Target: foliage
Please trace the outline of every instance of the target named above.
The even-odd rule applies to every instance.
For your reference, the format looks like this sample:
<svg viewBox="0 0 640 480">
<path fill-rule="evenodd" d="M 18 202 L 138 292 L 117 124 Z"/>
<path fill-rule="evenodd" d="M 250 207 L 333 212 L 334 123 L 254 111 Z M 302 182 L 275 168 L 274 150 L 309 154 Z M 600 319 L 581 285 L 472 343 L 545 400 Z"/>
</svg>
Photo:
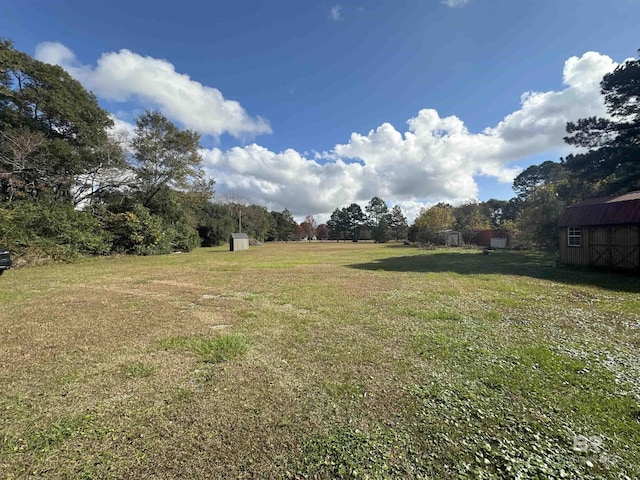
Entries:
<svg viewBox="0 0 640 480">
<path fill-rule="evenodd" d="M 109 143 L 106 129 L 114 125 L 108 113 L 100 108 L 94 95 L 88 92 L 61 67 L 44 63 L 14 49 L 10 41 L 0 39 L 0 174 L 0 191 L 5 199 L 46 197 L 72 201 L 75 189 L 85 184 L 87 175 L 103 169 L 121 165 L 122 158 L 117 148 L 106 151 L 103 147 Z"/>
<path fill-rule="evenodd" d="M 546 185 L 553 184 L 557 186 L 564 182 L 567 174 L 565 168 L 561 163 L 550 161 L 546 161 L 539 165 L 531 165 L 517 176 L 513 182 L 513 190 L 516 192 L 518 201 L 522 202 L 527 200 L 534 196 L 537 190 Z"/>
<path fill-rule="evenodd" d="M 234 231 L 241 231 L 248 234 L 249 237 L 262 241 L 269 237 L 270 232 L 273 232 L 275 223 L 272 214 L 264 207 L 257 205 L 246 205 L 238 203 L 228 203 L 227 207 L 238 229 Z"/>
<path fill-rule="evenodd" d="M 272 228 L 269 234 L 269 239 L 284 241 L 289 240 L 295 229 L 296 223 L 290 211 L 285 208 L 282 212 L 272 211 L 271 215 L 273 219 Z"/>
<path fill-rule="evenodd" d="M 316 234 L 317 223 L 312 215 L 307 215 L 304 220 L 300 225 L 303 231 L 304 231 L 304 235 L 307 239 L 311 240 Z"/>
<path fill-rule="evenodd" d="M 357 241 L 359 238 L 359 233 L 361 228 L 364 224 L 366 218 L 364 213 L 361 207 L 356 203 L 351 203 L 345 210 L 346 225 L 351 235 L 352 240 Z"/>
<path fill-rule="evenodd" d="M 170 239 L 171 250 L 174 251 L 188 252 L 201 245 L 201 240 L 199 234 L 199 232 L 190 226 L 182 222 L 176 222 L 166 228 L 165 233 Z"/>
<path fill-rule="evenodd" d="M 485 202 L 482 202 L 482 205 L 487 208 L 490 218 L 490 223 L 492 228 L 502 228 L 504 223 L 512 221 L 516 219 L 519 208 L 517 198 L 513 198 L 509 200 L 490 199 Z"/>
<path fill-rule="evenodd" d="M 198 151 L 199 145 L 199 134 L 189 130 L 180 130 L 162 114 L 156 111 L 147 111 L 136 119 L 136 125 L 135 136 L 131 143 L 134 154 L 132 169 L 136 177 L 135 187 L 138 191 L 143 205 L 150 207 L 153 199 L 161 191 L 167 187 L 174 189 L 184 189 L 203 178 L 202 159 Z"/>
<path fill-rule="evenodd" d="M 330 234 L 331 232 L 327 224 L 321 224 L 317 226 L 316 231 L 316 237 L 320 240 L 326 240 L 330 238 Z"/>
<path fill-rule="evenodd" d="M 556 249 L 558 240 L 557 227 L 558 220 L 566 204 L 558 195 L 553 184 L 537 187 L 528 199 L 522 202 L 516 224 L 518 235 L 512 239 L 512 244 L 528 247 L 538 247 Z"/>
<path fill-rule="evenodd" d="M 232 217 L 228 207 L 223 204 L 207 202 L 200 212 L 197 229 L 201 240 L 201 245 L 205 247 L 217 246 L 228 241 L 230 234 L 234 232 L 237 226 L 236 222 Z"/>
<path fill-rule="evenodd" d="M 295 241 L 299 241 L 304 239 L 306 236 L 306 232 L 303 226 L 299 224 L 296 224 L 294 228 L 293 234 L 291 235 L 291 239 Z"/>
<path fill-rule="evenodd" d="M 139 255 L 148 255 L 168 253 L 172 252 L 171 243 L 171 235 L 167 235 L 165 226 L 161 218 L 150 213 L 148 209 L 140 204 L 136 204 L 131 212 L 115 213 L 108 212 L 103 219 L 104 228 L 113 236 L 112 250 L 117 253 L 133 253 Z"/>
<path fill-rule="evenodd" d="M 340 209 L 336 208 L 332 214 L 330 219 L 326 224 L 331 231 L 330 238 L 337 240 L 346 240 L 349 238 L 354 241 L 358 240 L 360 236 L 360 232 L 365 223 L 366 217 L 361 207 L 357 203 L 353 203 L 348 206 Z"/>
<path fill-rule="evenodd" d="M 408 226 L 407 220 L 401 209 L 400 205 L 395 205 L 392 209 L 390 214 L 389 223 L 389 228 L 394 240 L 397 241 L 405 236 Z"/>
<path fill-rule="evenodd" d="M 349 229 L 349 222 L 348 215 L 345 208 L 342 209 L 336 208 L 332 213 L 330 218 L 327 222 L 327 226 L 330 230 L 330 238 L 334 240 L 344 240 Z"/>
<path fill-rule="evenodd" d="M 19 257 L 24 255 L 68 261 L 79 255 L 101 255 L 110 252 L 110 236 L 101 227 L 98 219 L 87 212 L 76 210 L 68 203 L 41 200 L 40 202 L 28 201 L 15 202 L 5 207 L 0 207 L 0 236 L 4 245 Z"/>
<path fill-rule="evenodd" d="M 462 233 L 463 239 L 466 243 L 472 243 L 479 232 L 490 228 L 490 210 L 486 204 L 472 203 L 468 203 L 452 209 L 455 220 L 454 228 Z"/>
<path fill-rule="evenodd" d="M 384 243 L 388 240 L 389 226 L 391 219 L 387 206 L 383 199 L 375 195 L 370 201 L 365 208 L 366 216 L 365 225 L 371 229 L 373 239 L 378 243 Z"/>
<path fill-rule="evenodd" d="M 443 232 L 453 227 L 455 222 L 455 218 L 453 214 L 453 207 L 447 204 L 439 203 L 427 209 L 423 208 L 414 223 L 417 230 L 416 236 L 416 240 L 422 242 L 428 242 L 436 244 L 444 244 L 444 238 Z"/>
<path fill-rule="evenodd" d="M 588 149 L 585 153 L 574 154 L 566 157 L 564 164 L 570 173 L 577 190 L 584 189 L 588 195 L 599 194 L 615 194 L 640 189 L 640 164 L 637 160 L 640 155 L 640 59 L 625 62 L 604 77 L 600 85 L 609 118 L 601 118 L 591 117 L 568 123 L 566 128 L 568 135 L 564 138 L 568 144 Z"/>
</svg>

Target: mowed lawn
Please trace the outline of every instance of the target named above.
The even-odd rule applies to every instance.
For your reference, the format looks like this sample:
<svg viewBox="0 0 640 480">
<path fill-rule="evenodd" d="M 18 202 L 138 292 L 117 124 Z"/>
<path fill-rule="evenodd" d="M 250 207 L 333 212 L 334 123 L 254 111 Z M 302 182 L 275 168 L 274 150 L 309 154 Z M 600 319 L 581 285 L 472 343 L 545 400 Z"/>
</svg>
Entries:
<svg viewBox="0 0 640 480">
<path fill-rule="evenodd" d="M 241 252 L 228 252 L 226 247 L 158 257 L 118 257 L 14 270 L 0 277 L 0 478 L 493 478 L 640 478 L 640 277 L 553 267 L 553 257 L 527 252 L 497 252 L 486 256 L 473 249 L 420 250 L 395 244 L 273 243 Z"/>
</svg>

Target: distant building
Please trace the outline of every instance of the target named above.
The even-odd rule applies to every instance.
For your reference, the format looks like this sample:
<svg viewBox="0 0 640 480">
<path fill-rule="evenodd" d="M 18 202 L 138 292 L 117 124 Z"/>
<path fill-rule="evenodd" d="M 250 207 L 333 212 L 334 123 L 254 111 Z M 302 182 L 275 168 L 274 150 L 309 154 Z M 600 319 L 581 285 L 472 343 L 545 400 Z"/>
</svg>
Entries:
<svg viewBox="0 0 640 480">
<path fill-rule="evenodd" d="M 497 248 L 507 248 L 509 245 L 509 239 L 508 235 L 504 230 L 496 229 L 486 229 L 478 232 L 475 237 L 474 242 L 477 245 L 486 247 Z"/>
<path fill-rule="evenodd" d="M 462 233 L 452 230 L 444 230 L 445 244 L 447 246 L 459 246 L 463 245 Z"/>
<path fill-rule="evenodd" d="M 249 250 L 249 239 L 247 233 L 232 233 L 230 236 L 230 251 L 234 251 Z"/>
<path fill-rule="evenodd" d="M 633 270 L 640 270 L 640 191 L 634 191 L 627 194 L 595 198 L 581 202 L 566 209 L 558 222 L 560 245 L 560 263 L 565 264 Z"/>
</svg>

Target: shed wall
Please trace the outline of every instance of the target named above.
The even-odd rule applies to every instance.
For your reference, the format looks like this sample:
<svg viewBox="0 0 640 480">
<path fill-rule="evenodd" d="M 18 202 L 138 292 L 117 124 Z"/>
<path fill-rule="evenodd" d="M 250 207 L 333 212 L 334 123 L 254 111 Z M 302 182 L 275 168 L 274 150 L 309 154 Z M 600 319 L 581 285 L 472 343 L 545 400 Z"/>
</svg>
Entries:
<svg viewBox="0 0 640 480">
<path fill-rule="evenodd" d="M 610 225 L 606 226 L 582 227 L 581 247 L 568 247 L 568 233 L 566 227 L 560 228 L 560 262 L 565 264 L 614 268 L 633 270 L 640 270 L 640 225 Z"/>
<path fill-rule="evenodd" d="M 230 251 L 236 251 L 249 250 L 249 238 L 244 234 L 232 234 L 230 238 Z"/>
</svg>

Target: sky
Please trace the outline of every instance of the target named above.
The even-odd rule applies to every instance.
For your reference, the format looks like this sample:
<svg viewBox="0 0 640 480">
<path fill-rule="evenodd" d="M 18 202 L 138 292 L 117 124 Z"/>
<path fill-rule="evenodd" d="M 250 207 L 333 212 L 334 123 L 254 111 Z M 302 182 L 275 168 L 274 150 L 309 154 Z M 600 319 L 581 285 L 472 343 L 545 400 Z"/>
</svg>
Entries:
<svg viewBox="0 0 640 480">
<path fill-rule="evenodd" d="M 573 152 L 563 141 L 566 122 L 605 113 L 598 85 L 604 75 L 626 60 L 635 57 L 640 46 L 640 0 L 237 0 L 195 1 L 137 0 L 98 2 L 83 0 L 0 0 L 0 36 L 13 40 L 15 48 L 48 63 L 60 65 L 96 95 L 100 105 L 112 114 L 117 131 L 132 131 L 135 118 L 149 108 L 161 112 L 179 127 L 200 132 L 205 173 L 215 180 L 216 198 L 262 205 L 271 210 L 289 209 L 299 221 L 309 214 L 324 222 L 333 210 L 355 202 L 364 207 L 374 195 L 383 198 L 389 207 L 399 205 L 410 221 L 424 208 L 441 201 L 455 204 L 513 197 L 512 180 L 526 167 Z"/>
</svg>

